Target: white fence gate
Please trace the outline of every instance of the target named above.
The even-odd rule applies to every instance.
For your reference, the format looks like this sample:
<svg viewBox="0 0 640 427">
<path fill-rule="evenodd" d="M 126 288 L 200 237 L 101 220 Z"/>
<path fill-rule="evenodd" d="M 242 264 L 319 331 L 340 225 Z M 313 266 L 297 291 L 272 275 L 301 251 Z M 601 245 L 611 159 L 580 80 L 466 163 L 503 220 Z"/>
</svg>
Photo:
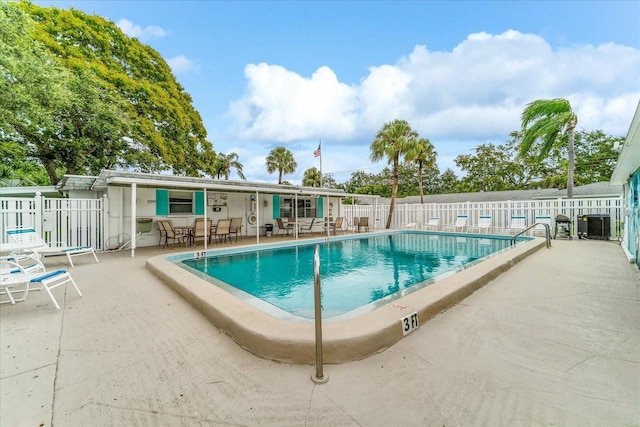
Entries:
<svg viewBox="0 0 640 427">
<path fill-rule="evenodd" d="M 7 243 L 7 236 L 4 229 L 19 226 L 30 226 L 35 228 L 51 246 L 91 246 L 98 250 L 104 248 L 106 213 L 106 199 L 73 199 L 47 198 L 43 196 L 36 196 L 32 198 L 0 198 L 0 224 L 2 231 L 0 242 Z"/>
</svg>

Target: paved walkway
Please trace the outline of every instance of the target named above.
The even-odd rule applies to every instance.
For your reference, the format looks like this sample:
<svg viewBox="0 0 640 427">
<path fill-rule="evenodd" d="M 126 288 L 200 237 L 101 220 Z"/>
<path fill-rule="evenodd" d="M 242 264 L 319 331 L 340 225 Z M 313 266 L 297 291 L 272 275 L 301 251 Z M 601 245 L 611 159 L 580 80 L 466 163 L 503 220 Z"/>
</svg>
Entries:
<svg viewBox="0 0 640 427">
<path fill-rule="evenodd" d="M 72 289 L 55 289 L 64 310 L 56 311 L 43 292 L 33 292 L 25 302 L 0 307 L 0 426 L 368 426 L 640 426 L 640 274 L 635 266 L 626 262 L 621 247 L 610 241 L 553 241 L 553 248 L 540 250 L 451 309 L 434 318 L 388 350 L 361 361 L 323 367 L 330 381 L 319 386 L 310 381 L 314 366 L 292 366 L 254 357 L 236 344 L 143 267 L 146 258 L 159 252 L 139 250 L 134 260 L 125 252 L 99 254 L 99 265 L 81 256 L 72 272 L 84 295 L 79 298 Z M 63 261 L 48 257 L 47 262 L 53 268 Z"/>
</svg>

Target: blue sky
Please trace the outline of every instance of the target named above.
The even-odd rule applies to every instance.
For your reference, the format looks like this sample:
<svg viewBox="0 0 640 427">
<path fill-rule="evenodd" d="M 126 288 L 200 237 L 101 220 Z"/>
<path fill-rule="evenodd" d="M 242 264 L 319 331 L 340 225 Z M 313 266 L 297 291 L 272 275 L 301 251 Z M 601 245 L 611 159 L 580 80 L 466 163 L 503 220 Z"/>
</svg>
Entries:
<svg viewBox="0 0 640 427">
<path fill-rule="evenodd" d="M 169 62 L 177 79 L 191 95 L 216 152 L 238 152 L 248 181 L 277 182 L 277 174 L 267 174 L 264 159 L 273 147 L 285 146 L 293 152 L 299 169 L 284 179 L 299 185 L 305 169 L 321 166 L 313 153 L 322 139 L 322 170 L 344 183 L 354 171 L 379 172 L 386 163 L 369 161 L 369 145 L 383 124 L 397 118 L 407 120 L 416 131 L 435 145 L 441 172 L 450 167 L 460 175 L 453 161 L 458 154 L 469 154 L 481 143 L 501 144 L 509 140 L 509 133 L 520 128 L 519 117 L 525 105 L 536 99 L 561 97 L 568 99 L 579 118 L 578 129 L 600 129 L 614 136 L 625 136 L 640 97 L 640 1 L 390 1 L 253 1 L 35 1 L 42 6 L 71 7 L 112 20 L 128 34 L 153 47 Z"/>
</svg>

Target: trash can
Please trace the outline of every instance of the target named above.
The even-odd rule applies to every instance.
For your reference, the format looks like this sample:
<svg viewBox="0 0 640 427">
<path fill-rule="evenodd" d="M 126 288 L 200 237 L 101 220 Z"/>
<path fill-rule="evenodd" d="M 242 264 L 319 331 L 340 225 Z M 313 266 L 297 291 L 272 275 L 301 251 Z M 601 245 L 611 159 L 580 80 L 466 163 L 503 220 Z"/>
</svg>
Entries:
<svg viewBox="0 0 640 427">
<path fill-rule="evenodd" d="M 151 231 L 152 225 L 152 219 L 150 218 L 137 218 L 136 228 L 136 232 L 139 233 L 147 233 Z"/>
<path fill-rule="evenodd" d="M 572 222 L 570 218 L 564 215 L 556 215 L 555 220 L 554 239 L 559 238 L 565 238 L 572 239 L 571 232 L 571 222 Z"/>
<path fill-rule="evenodd" d="M 267 237 L 271 237 L 273 232 L 273 224 L 265 224 L 265 236 Z"/>
</svg>

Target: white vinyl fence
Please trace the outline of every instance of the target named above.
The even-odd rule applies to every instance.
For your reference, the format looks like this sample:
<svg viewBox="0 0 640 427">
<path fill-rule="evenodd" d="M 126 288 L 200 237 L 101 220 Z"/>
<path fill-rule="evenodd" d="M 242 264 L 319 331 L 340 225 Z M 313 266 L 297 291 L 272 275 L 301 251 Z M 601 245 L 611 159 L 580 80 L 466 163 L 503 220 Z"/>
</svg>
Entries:
<svg viewBox="0 0 640 427">
<path fill-rule="evenodd" d="M 43 196 L 36 196 L 32 198 L 0 198 L 0 225 L 2 229 L 2 243 L 9 242 L 4 229 L 20 226 L 29 226 L 35 228 L 51 246 L 92 246 L 97 250 L 102 250 L 105 238 L 106 199 L 73 199 L 47 198 Z"/>
<path fill-rule="evenodd" d="M 535 217 L 548 216 L 552 218 L 552 230 L 555 225 L 554 218 L 558 215 L 564 215 L 572 220 L 572 235 L 577 236 L 578 216 L 595 214 L 609 217 L 611 234 L 613 239 L 621 235 L 620 230 L 622 218 L 622 196 L 612 198 L 585 198 L 519 201 L 443 203 L 413 204 L 396 204 L 391 225 L 392 229 L 402 229 L 411 223 L 426 224 L 431 217 L 438 217 L 441 224 L 454 224 L 458 215 L 468 215 L 468 225 L 477 225 L 480 215 L 490 215 L 492 219 L 492 228 L 497 229 L 503 229 L 509 227 L 512 216 L 524 216 L 527 220 L 527 225 L 535 224 Z M 389 205 L 342 205 L 341 209 L 348 224 L 353 224 L 354 217 L 369 217 L 369 224 L 376 229 L 385 229 L 389 211 Z"/>
<path fill-rule="evenodd" d="M 621 235 L 622 198 L 596 198 L 487 202 L 438 203 L 420 204 L 396 204 L 391 229 L 403 229 L 410 223 L 427 224 L 429 217 L 439 217 L 441 225 L 454 224 L 457 215 L 468 215 L 468 225 L 476 225 L 480 215 L 491 215 L 494 229 L 508 228 L 512 216 L 526 216 L 528 225 L 534 224 L 536 216 L 549 216 L 553 219 L 558 215 L 564 215 L 572 219 L 572 235 L 577 236 L 577 220 L 580 215 L 595 214 L 609 216 L 611 237 L 615 238 Z M 105 248 L 105 242 L 108 238 L 107 221 L 108 199 L 65 199 L 36 196 L 32 198 L 0 198 L 0 224 L 2 231 L 1 243 L 7 243 L 5 229 L 17 226 L 33 226 L 49 244 L 70 246 L 89 245 L 98 250 Z M 354 217 L 369 217 L 369 223 L 372 229 L 385 229 L 389 209 L 389 205 L 340 205 L 341 213 L 347 224 L 353 224 Z"/>
</svg>

